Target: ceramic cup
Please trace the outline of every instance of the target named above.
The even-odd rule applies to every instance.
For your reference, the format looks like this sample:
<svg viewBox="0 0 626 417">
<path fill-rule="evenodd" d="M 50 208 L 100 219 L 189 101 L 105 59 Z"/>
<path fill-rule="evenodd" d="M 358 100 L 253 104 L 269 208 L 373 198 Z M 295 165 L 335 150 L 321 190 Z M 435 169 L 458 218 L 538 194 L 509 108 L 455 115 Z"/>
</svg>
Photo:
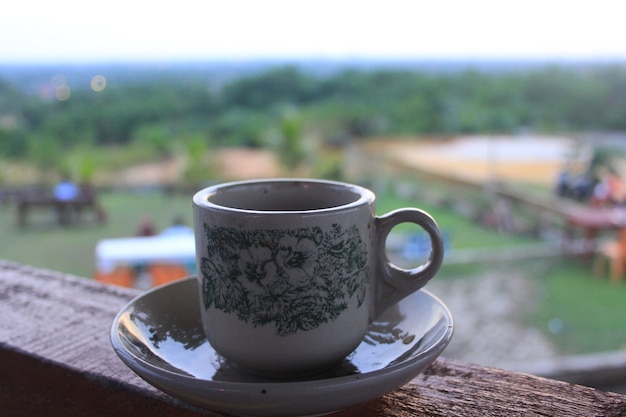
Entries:
<svg viewBox="0 0 626 417">
<path fill-rule="evenodd" d="M 400 209 L 379 217 L 375 215 L 375 196 L 370 190 L 351 184 L 320 180 L 296 179 L 273 179 L 228 183 L 203 189 L 193 196 L 198 274 L 202 322 L 207 339 L 218 353 L 235 364 L 257 374 L 278 377 L 298 376 L 324 369 L 340 361 L 359 345 L 365 335 L 370 322 L 387 307 L 424 286 L 437 272 L 443 260 L 443 239 L 435 220 L 427 213 L 415 208 Z M 405 222 L 417 224 L 429 234 L 432 248 L 429 261 L 414 269 L 402 269 L 389 262 L 386 253 L 386 239 L 392 227 Z"/>
</svg>

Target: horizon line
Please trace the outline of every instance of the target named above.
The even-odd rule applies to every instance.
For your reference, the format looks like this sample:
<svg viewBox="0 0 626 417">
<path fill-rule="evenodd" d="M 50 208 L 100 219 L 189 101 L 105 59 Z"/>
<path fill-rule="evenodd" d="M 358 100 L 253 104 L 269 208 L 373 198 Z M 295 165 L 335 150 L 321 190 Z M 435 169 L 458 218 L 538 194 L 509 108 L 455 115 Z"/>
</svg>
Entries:
<svg viewBox="0 0 626 417">
<path fill-rule="evenodd" d="M 0 66 L 48 66 L 71 65 L 166 65 L 186 64 L 235 63 L 290 62 L 330 62 L 345 63 L 354 62 L 407 63 L 452 62 L 479 62 L 518 63 L 548 63 L 552 62 L 567 63 L 621 63 L 626 62 L 626 56 L 616 55 L 611 56 L 601 55 L 596 56 L 588 55 L 574 56 L 570 55 L 538 56 L 461 56 L 425 56 L 421 57 L 411 56 L 367 56 L 363 55 L 329 56 L 324 55 L 314 56 L 235 56 L 213 57 L 182 57 L 168 58 L 164 57 L 140 58 L 65 59 L 53 60 L 44 59 L 40 60 L 0 60 Z"/>
</svg>

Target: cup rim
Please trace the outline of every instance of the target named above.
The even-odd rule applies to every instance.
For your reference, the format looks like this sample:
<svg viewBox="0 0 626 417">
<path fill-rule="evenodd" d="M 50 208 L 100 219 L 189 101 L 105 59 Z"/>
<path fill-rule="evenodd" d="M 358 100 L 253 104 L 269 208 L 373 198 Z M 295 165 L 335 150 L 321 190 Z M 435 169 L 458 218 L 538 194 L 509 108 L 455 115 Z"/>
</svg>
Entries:
<svg viewBox="0 0 626 417">
<path fill-rule="evenodd" d="M 364 187 L 354 184 L 332 180 L 301 178 L 269 178 L 265 179 L 244 180 L 221 183 L 204 188 L 196 192 L 193 197 L 193 202 L 196 207 L 232 212 L 255 214 L 272 215 L 325 213 L 331 212 L 340 211 L 375 202 L 375 194 L 370 190 Z M 260 210 L 234 207 L 215 203 L 209 200 L 210 197 L 226 189 L 247 186 L 256 186 L 264 184 L 275 184 L 278 183 L 297 183 L 312 184 L 333 187 L 338 187 L 354 193 L 359 196 L 355 200 L 347 203 L 329 207 L 300 210 Z"/>
</svg>

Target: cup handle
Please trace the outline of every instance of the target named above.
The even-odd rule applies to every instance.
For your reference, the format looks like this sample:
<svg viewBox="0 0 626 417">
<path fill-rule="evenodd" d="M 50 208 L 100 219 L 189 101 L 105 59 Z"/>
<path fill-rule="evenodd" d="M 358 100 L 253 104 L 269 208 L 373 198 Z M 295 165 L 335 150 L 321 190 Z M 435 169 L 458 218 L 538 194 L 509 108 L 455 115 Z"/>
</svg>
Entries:
<svg viewBox="0 0 626 417">
<path fill-rule="evenodd" d="M 377 253 L 379 269 L 377 273 L 376 282 L 375 298 L 373 315 L 374 319 L 387 308 L 413 292 L 423 287 L 438 271 L 443 261 L 444 253 L 444 244 L 442 234 L 435 220 L 425 211 L 414 208 L 405 208 L 396 210 L 375 218 Z M 429 234 L 431 245 L 431 253 L 427 262 L 413 269 L 402 269 L 389 261 L 386 251 L 386 241 L 391 230 L 400 223 L 413 223 L 419 226 Z"/>
</svg>

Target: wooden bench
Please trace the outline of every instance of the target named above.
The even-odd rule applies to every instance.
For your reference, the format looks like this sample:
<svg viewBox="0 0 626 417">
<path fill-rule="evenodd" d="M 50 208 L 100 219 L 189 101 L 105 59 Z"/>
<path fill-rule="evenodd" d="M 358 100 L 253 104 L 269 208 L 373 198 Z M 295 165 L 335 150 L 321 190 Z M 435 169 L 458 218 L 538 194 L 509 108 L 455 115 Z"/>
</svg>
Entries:
<svg viewBox="0 0 626 417">
<path fill-rule="evenodd" d="M 189 405 L 165 394 L 143 381 L 118 359 L 109 342 L 109 328 L 117 311 L 140 291 L 105 285 L 87 279 L 0 260 L 0 408 L 2 416 L 171 416 L 184 417 L 216 414 Z M 626 416 L 626 396 L 548 379 L 444 359 L 439 359 L 422 374 L 403 387 L 376 400 L 341 412 L 336 416 L 462 416 L 466 417 L 479 416 Z"/>
<path fill-rule="evenodd" d="M 51 195 L 45 194 L 37 195 L 27 194 L 18 198 L 16 202 L 17 218 L 17 222 L 20 227 L 26 227 L 28 215 L 31 210 L 39 208 L 51 210 L 55 213 L 57 221 L 60 225 L 65 225 L 82 220 L 82 213 L 86 210 L 93 212 L 96 222 L 100 223 L 104 223 L 106 219 L 106 215 L 104 210 L 94 196 L 80 196 L 71 200 L 57 200 Z"/>
<path fill-rule="evenodd" d="M 22 187 L 15 186 L 11 187 L 4 187 L 0 188 L 0 206 L 4 205 L 6 206 L 14 204 L 26 195 L 31 195 L 36 194 L 42 192 L 41 188 L 35 187 Z"/>
</svg>

